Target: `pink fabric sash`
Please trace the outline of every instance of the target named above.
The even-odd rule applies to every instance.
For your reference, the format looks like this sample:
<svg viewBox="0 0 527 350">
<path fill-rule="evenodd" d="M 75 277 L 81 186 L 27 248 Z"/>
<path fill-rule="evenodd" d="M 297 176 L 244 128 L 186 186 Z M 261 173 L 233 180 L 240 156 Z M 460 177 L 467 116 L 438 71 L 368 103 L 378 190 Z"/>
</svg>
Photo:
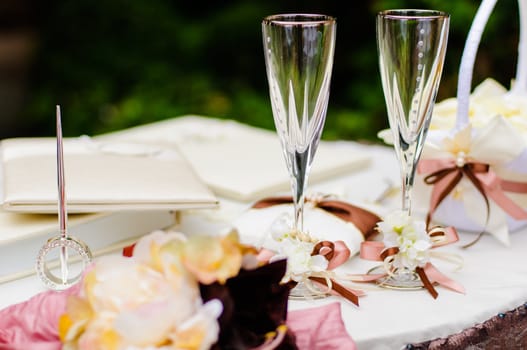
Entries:
<svg viewBox="0 0 527 350">
<path fill-rule="evenodd" d="M 340 303 L 336 302 L 322 306 L 306 309 L 291 311 L 288 313 L 287 326 L 295 333 L 297 347 L 302 350 L 316 350 L 320 349 L 329 350 L 353 350 L 357 349 L 355 343 L 346 330 L 345 326 L 342 319 Z"/>
<path fill-rule="evenodd" d="M 47 291 L 36 295 L 25 302 L 13 305 L 0 311 L 0 350 L 59 350 L 63 347 L 58 335 L 58 320 L 61 315 L 66 312 L 66 307 L 67 297 L 78 293 L 80 288 L 80 284 L 78 284 L 63 292 Z"/>
</svg>

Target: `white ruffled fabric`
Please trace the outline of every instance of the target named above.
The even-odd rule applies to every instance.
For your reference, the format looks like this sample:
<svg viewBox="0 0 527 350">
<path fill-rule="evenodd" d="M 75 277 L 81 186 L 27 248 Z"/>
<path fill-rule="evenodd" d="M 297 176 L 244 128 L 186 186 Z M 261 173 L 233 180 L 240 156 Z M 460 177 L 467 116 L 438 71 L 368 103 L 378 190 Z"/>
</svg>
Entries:
<svg viewBox="0 0 527 350">
<path fill-rule="evenodd" d="M 527 98 L 509 94 L 503 87 L 491 80 L 487 80 L 475 90 L 471 100 L 471 124 L 461 131 L 453 129 L 456 116 L 456 101 L 451 99 L 438 104 L 435 110 L 433 120 L 423 152 L 422 159 L 456 159 L 457 154 L 453 153 L 452 142 L 465 150 L 465 158 L 471 161 L 487 164 L 501 179 L 513 181 L 525 182 L 527 178 Z M 502 244 L 509 245 L 509 233 L 527 224 L 527 220 L 514 220 L 489 198 L 490 216 L 486 217 L 486 205 L 480 193 L 468 179 L 463 178 L 456 188 L 439 206 L 434 214 L 434 219 L 443 224 L 452 225 L 461 230 L 479 232 L 483 230 L 490 231 Z M 432 187 L 422 181 L 427 174 L 417 176 L 415 194 L 416 202 L 427 207 Z M 523 208 L 527 208 L 527 194 L 506 193 L 510 198 Z"/>
</svg>

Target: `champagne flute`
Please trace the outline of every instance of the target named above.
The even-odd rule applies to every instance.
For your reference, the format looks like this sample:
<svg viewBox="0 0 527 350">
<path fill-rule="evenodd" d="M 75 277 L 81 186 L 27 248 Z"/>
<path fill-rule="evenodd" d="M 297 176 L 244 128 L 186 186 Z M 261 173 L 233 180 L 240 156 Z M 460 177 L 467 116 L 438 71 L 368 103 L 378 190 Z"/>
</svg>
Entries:
<svg viewBox="0 0 527 350">
<path fill-rule="evenodd" d="M 303 232 L 303 212 L 304 198 L 311 166 L 324 125 L 329 96 L 329 91 L 332 69 L 336 30 L 336 22 L 334 18 L 324 15 L 300 14 L 285 14 L 266 17 L 263 21 L 262 26 L 267 74 L 275 126 L 280 139 L 287 167 L 290 175 L 294 206 L 294 231 Z"/>
<path fill-rule="evenodd" d="M 328 102 L 336 33 L 336 19 L 327 15 L 311 14 L 280 14 L 264 18 L 262 25 L 263 42 L 267 75 L 275 126 L 278 133 L 290 178 L 294 209 L 293 232 L 303 234 L 303 212 L 305 195 L 311 166 L 323 130 Z"/>
<path fill-rule="evenodd" d="M 400 164 L 403 191 L 402 202 L 402 210 L 411 216 L 411 192 L 414 182 L 416 166 L 421 154 L 431 119 L 434 104 L 441 76 L 446 51 L 449 23 L 449 15 L 443 12 L 431 10 L 389 10 L 378 13 L 377 18 L 377 37 L 380 71 L 390 127 L 393 133 L 395 151 Z"/>
<path fill-rule="evenodd" d="M 411 193 L 414 182 L 416 167 L 422 151 L 429 126 L 442 71 L 446 51 L 449 25 L 449 14 L 440 11 L 428 10 L 401 9 L 381 11 L 377 16 L 377 40 L 380 71 L 390 127 L 393 134 L 394 146 L 400 167 L 402 182 L 402 210 L 410 216 L 412 211 L 411 202 Z M 420 285 L 419 280 L 412 271 L 396 271 L 389 282 L 394 287 L 407 287 L 406 282 L 413 280 Z"/>
</svg>

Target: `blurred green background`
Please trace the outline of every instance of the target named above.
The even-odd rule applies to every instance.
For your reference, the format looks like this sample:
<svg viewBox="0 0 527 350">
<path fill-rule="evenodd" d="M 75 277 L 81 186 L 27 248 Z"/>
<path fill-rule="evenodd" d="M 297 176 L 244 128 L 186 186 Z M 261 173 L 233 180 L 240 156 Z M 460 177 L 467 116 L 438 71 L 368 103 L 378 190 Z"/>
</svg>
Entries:
<svg viewBox="0 0 527 350">
<path fill-rule="evenodd" d="M 0 137 L 27 136 L 49 136 L 54 134 L 54 105 L 61 104 L 63 112 L 63 127 L 65 136 L 92 135 L 186 114 L 196 114 L 235 119 L 252 125 L 273 129 L 261 40 L 261 19 L 266 15 L 284 12 L 318 12 L 336 16 L 338 22 L 337 41 L 331 93 L 324 138 L 375 141 L 377 131 L 387 126 L 384 103 L 377 66 L 375 34 L 375 13 L 390 8 L 432 8 L 446 11 L 452 14 L 447 57 L 438 100 L 455 95 L 458 67 L 467 33 L 480 1 L 474 0 L 427 0 L 291 1 L 285 0 L 225 1 L 112 0 L 97 2 L 92 0 L 60 1 L 3 0 L 0 5 Z M 479 49 L 473 81 L 473 86 L 490 76 L 507 86 L 515 73 L 518 35 L 517 1 L 503 0 L 498 2 Z"/>
</svg>

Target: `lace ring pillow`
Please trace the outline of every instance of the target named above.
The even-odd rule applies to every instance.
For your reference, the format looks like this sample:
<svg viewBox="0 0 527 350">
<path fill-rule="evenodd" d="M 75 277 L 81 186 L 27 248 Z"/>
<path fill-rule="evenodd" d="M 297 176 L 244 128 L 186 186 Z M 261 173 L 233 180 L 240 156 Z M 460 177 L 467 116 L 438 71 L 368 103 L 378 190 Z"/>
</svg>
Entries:
<svg viewBox="0 0 527 350">
<path fill-rule="evenodd" d="M 488 232 L 505 245 L 509 245 L 509 233 L 527 225 L 527 0 L 519 0 L 520 24 L 520 38 L 516 79 L 509 91 L 492 79 L 485 80 L 470 94 L 473 68 L 482 33 L 497 0 L 483 0 L 471 26 L 464 50 L 459 71 L 457 99 L 448 99 L 436 105 L 423 155 L 418 168 L 419 175 L 416 181 L 416 199 L 422 207 L 427 207 L 431 221 L 453 226 L 462 231 L 475 232 Z"/>
</svg>

